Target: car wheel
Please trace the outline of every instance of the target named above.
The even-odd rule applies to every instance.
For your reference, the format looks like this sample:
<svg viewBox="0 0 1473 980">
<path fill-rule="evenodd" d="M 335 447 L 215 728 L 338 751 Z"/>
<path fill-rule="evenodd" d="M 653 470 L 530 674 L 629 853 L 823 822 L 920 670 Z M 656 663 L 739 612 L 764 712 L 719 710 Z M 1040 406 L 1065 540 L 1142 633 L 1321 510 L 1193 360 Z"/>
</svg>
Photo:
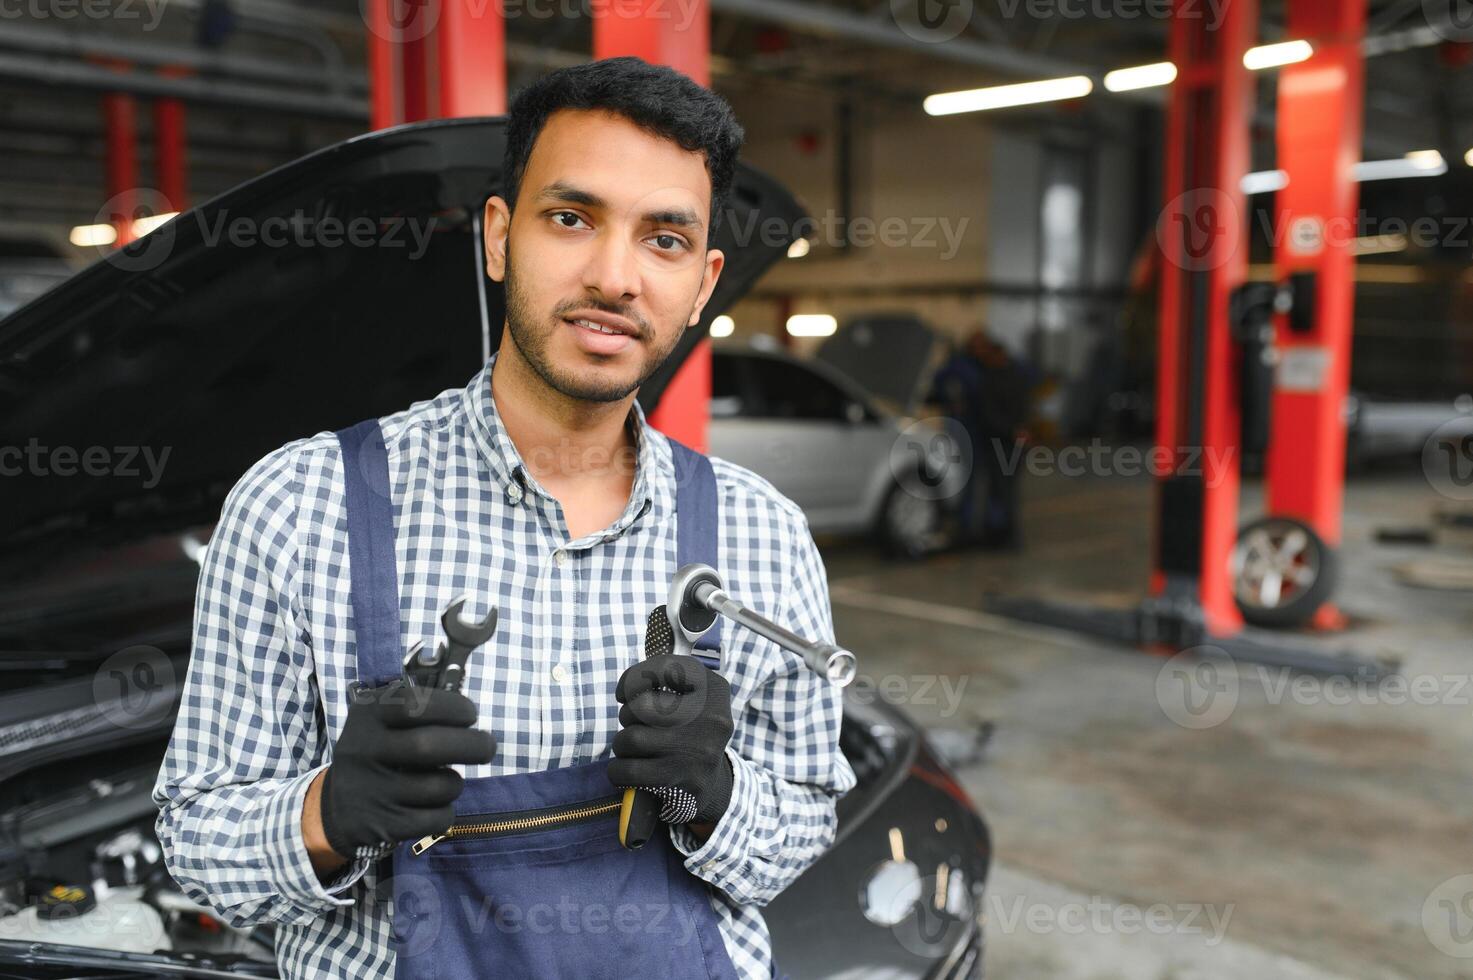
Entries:
<svg viewBox="0 0 1473 980">
<path fill-rule="evenodd" d="M 882 504 L 877 524 L 877 530 L 881 546 L 888 556 L 912 560 L 918 559 L 939 548 L 942 537 L 942 510 L 939 501 L 908 491 L 902 483 L 896 482 L 889 490 Z"/>
<path fill-rule="evenodd" d="M 1267 517 L 1249 523 L 1241 529 L 1232 554 L 1232 579 L 1236 603 L 1245 620 L 1253 625 L 1280 628 L 1300 626 L 1307 622 L 1332 595 L 1337 571 L 1337 557 L 1313 529 L 1301 521 L 1282 517 Z"/>
</svg>

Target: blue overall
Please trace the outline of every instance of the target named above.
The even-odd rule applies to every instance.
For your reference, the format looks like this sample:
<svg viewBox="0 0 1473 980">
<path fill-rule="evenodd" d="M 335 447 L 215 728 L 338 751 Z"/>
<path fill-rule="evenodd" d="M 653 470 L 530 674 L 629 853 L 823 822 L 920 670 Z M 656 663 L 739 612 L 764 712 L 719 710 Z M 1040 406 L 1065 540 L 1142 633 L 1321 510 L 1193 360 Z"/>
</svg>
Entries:
<svg viewBox="0 0 1473 980">
<path fill-rule="evenodd" d="M 456 980 L 494 977 L 521 980 L 698 980 L 736 980 L 706 885 L 687 870 L 667 834 L 657 832 L 641 850 L 627 851 L 618 843 L 616 809 L 598 816 L 538 829 L 444 838 L 417 856 L 410 841 L 399 844 L 392 854 L 393 912 L 391 944 L 395 951 L 396 980 Z M 375 687 L 402 675 L 398 584 L 386 452 L 376 419 L 337 432 L 343 451 L 358 681 Z M 623 793 L 607 779 L 607 759 L 560 769 L 467 779 L 455 806 L 455 825 L 506 822 L 553 813 L 599 809 Z M 679 566 L 693 561 L 717 566 L 717 494 L 710 459 L 672 440 L 677 476 L 677 549 Z M 696 644 L 719 655 L 719 623 Z"/>
</svg>

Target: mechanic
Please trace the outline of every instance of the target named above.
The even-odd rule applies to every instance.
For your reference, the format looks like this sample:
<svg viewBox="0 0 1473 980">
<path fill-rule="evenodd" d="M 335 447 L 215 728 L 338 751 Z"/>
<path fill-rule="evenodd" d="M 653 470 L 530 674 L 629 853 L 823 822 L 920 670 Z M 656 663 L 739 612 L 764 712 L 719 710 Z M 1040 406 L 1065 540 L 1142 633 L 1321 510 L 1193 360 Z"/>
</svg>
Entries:
<svg viewBox="0 0 1473 980">
<path fill-rule="evenodd" d="M 292 441 L 256 463 L 229 493 L 202 563 L 194 621 L 194 650 L 176 726 L 153 793 L 167 866 L 184 891 L 236 926 L 276 923 L 278 964 L 287 978 L 420 976 L 773 977 L 770 939 L 759 910 L 826 850 L 835 835 L 835 800 L 855 784 L 839 746 L 841 695 L 794 655 L 744 629 L 723 631 L 718 675 L 689 657 L 642 658 L 647 615 L 663 601 L 688 535 L 705 533 L 732 595 L 809 637 L 834 639 L 825 570 L 802 511 L 761 477 L 721 459 L 706 460 L 650 427 L 635 394 L 700 318 L 725 261 L 712 245 L 744 133 L 723 99 L 676 72 L 625 56 L 555 71 L 517 94 L 506 127 L 504 194 L 485 203 L 486 274 L 504 284 L 506 311 L 501 346 L 468 385 L 351 429 Z M 590 823 L 576 847 L 537 848 L 540 837 L 445 841 L 411 859 L 407 843 L 443 833 L 460 814 L 576 801 L 629 786 L 685 789 L 695 812 L 661 812 L 670 827 L 636 852 L 619 848 L 612 822 Z M 462 692 L 408 687 L 395 676 L 411 643 L 436 641 L 441 610 L 465 594 L 469 619 L 500 610 L 497 632 L 468 659 Z M 411 885 L 443 904 L 426 941 L 413 939 Z"/>
</svg>

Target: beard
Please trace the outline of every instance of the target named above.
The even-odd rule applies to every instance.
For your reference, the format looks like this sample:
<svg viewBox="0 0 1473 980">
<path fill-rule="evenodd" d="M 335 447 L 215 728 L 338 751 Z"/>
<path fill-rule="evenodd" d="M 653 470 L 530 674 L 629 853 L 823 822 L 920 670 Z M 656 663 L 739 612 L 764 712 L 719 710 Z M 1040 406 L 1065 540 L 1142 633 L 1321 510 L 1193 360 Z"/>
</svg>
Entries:
<svg viewBox="0 0 1473 980">
<path fill-rule="evenodd" d="M 643 322 L 631 316 L 625 317 L 641 326 L 641 336 L 635 339 L 636 350 L 650 350 L 635 379 L 626 381 L 603 376 L 601 372 L 590 372 L 587 376 L 557 366 L 549 352 L 550 342 L 556 331 L 569 328 L 559 316 L 546 323 L 540 320 L 529 299 L 520 289 L 511 250 L 508 245 L 505 277 L 506 323 L 512 339 L 523 358 L 549 387 L 571 399 L 588 402 L 617 402 L 635 391 L 669 358 L 684 331 L 671 331 L 669 341 L 661 347 L 648 348 L 644 340 L 652 335 Z M 586 304 L 594 309 L 600 309 L 595 304 Z"/>
</svg>

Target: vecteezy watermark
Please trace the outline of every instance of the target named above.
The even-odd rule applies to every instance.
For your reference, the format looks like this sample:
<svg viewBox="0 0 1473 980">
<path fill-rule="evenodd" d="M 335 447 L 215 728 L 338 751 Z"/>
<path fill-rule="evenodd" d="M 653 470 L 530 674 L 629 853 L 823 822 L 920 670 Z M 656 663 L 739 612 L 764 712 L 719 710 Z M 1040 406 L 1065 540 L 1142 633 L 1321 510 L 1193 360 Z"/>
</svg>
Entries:
<svg viewBox="0 0 1473 980">
<path fill-rule="evenodd" d="M 431 952 L 444 933 L 494 942 L 494 935 L 647 937 L 664 948 L 685 949 L 698 940 L 698 921 L 690 906 L 682 902 L 606 903 L 564 893 L 538 894 L 535 899 L 501 891 L 496 894 L 451 894 L 443 891 L 436 877 L 404 872 L 378 884 L 367 898 L 372 903 L 382 903 L 392 895 L 389 907 L 400 956 L 411 958 Z M 474 842 L 441 842 L 440 848 L 475 847 Z"/>
<path fill-rule="evenodd" d="M 424 257 L 437 226 L 436 216 L 314 214 L 300 208 L 288 214 L 262 216 L 233 213 L 226 207 L 209 211 L 193 210 L 164 221 L 150 221 L 147 232 L 139 232 L 123 247 L 113 248 L 111 242 L 96 247 L 108 263 L 129 272 L 145 272 L 159 267 L 173 252 L 181 234 L 194 230 L 205 247 L 266 248 L 330 249 L 343 247 L 401 249 L 411 262 Z M 96 224 L 138 228 L 141 222 L 172 213 L 167 199 L 151 188 L 136 188 L 114 195 L 97 211 Z"/>
<path fill-rule="evenodd" d="M 58 928 L 53 941 L 80 947 L 154 949 L 166 946 L 169 940 L 163 918 L 150 906 L 140 901 L 116 901 L 92 906 L 83 911 L 77 903 L 85 893 L 75 885 L 55 885 L 44 897 L 49 899 L 46 922 L 40 924 Z M 36 919 L 21 915 L 0 915 L 0 940 L 35 942 Z M 120 939 L 127 939 L 128 947 L 116 946 Z"/>
<path fill-rule="evenodd" d="M 148 32 L 157 29 L 169 0 L 0 0 L 0 20 L 13 20 L 24 19 L 32 21 L 54 20 L 58 21 L 97 20 L 142 21 L 141 29 Z"/>
<path fill-rule="evenodd" d="M 1090 896 L 1082 900 L 1055 902 L 1032 900 L 1020 894 L 1007 899 L 989 894 L 984 902 L 988 933 L 1005 934 L 1029 933 L 1040 934 L 1129 936 L 1147 933 L 1158 935 L 1205 936 L 1204 947 L 1215 947 L 1223 941 L 1236 907 L 1234 903 L 1219 905 L 1204 903 L 1157 903 L 1146 906 L 1113 901 L 1103 896 Z"/>
<path fill-rule="evenodd" d="M 475 22 L 491 15 L 505 21 L 525 20 L 539 22 L 556 20 L 585 21 L 608 18 L 670 21 L 678 32 L 690 29 L 703 8 L 691 0 L 458 0 L 464 7 L 464 15 Z M 430 0 L 387 0 L 381 19 L 374 14 L 374 0 L 359 0 L 360 15 L 368 30 L 385 40 L 400 44 L 421 40 L 437 28 L 441 16 L 441 4 Z"/>
<path fill-rule="evenodd" d="M 1464 42 L 1473 41 L 1473 0 L 1422 0 L 1422 10 L 1424 18 L 1431 29 L 1444 40 L 1452 42 Z"/>
<path fill-rule="evenodd" d="M 1215 647 L 1195 647 L 1183 651 L 1169 659 L 1158 672 L 1155 682 L 1157 703 L 1168 718 L 1181 727 L 1196 730 L 1213 728 L 1229 719 L 1236 708 L 1240 690 L 1240 681 L 1235 662 L 1223 649 Z"/>
<path fill-rule="evenodd" d="M 111 655 L 102 662 L 93 676 L 93 699 L 107 720 L 116 727 L 124 729 L 147 728 L 158 723 L 158 714 L 173 703 L 176 675 L 172 660 L 160 649 L 145 645 L 127 647 Z"/>
<path fill-rule="evenodd" d="M 1190 447 L 1161 447 L 1111 446 L 1096 438 L 1087 445 L 1074 445 L 1058 448 L 1041 445 L 1025 446 L 1017 442 L 992 439 L 984 451 L 993 452 L 1004 473 L 1015 474 L 1021 469 L 1034 476 L 1138 476 L 1144 473 L 1154 476 L 1187 476 L 1202 477 L 1208 487 L 1218 486 L 1230 473 L 1236 457 L 1236 447 L 1228 446 L 1216 448 Z"/>
<path fill-rule="evenodd" d="M 1221 267 L 1233 259 L 1243 247 L 1243 209 L 1233 197 L 1220 189 L 1207 187 L 1188 190 L 1178 195 L 1161 211 L 1156 230 L 1158 242 L 1167 261 L 1184 271 L 1205 271 Z"/>
<path fill-rule="evenodd" d="M 951 717 L 958 712 L 970 675 L 964 675 L 955 678 L 937 674 L 901 674 L 867 675 L 862 673 L 857 675 L 846 696 L 846 700 L 861 704 L 870 704 L 879 699 L 889 703 L 915 707 L 940 707 L 941 717 Z"/>
<path fill-rule="evenodd" d="M 1473 874 L 1461 874 L 1448 879 L 1437 886 L 1428 896 L 1424 903 L 1421 916 L 1424 933 L 1433 946 L 1447 956 L 1460 959 L 1473 958 Z"/>
<path fill-rule="evenodd" d="M 888 458 L 890 471 L 897 484 L 909 495 L 924 500 L 943 500 L 952 498 L 962 491 L 970 476 L 974 465 L 972 441 L 964 426 L 954 417 L 919 419 L 905 427 L 892 444 Z"/>
<path fill-rule="evenodd" d="M 1124 0 L 996 0 L 997 15 L 1009 20 L 1021 17 L 1039 21 L 1062 20 L 1115 20 L 1126 21 L 1153 20 L 1166 21 L 1174 16 L 1182 20 L 1204 20 L 1207 30 L 1216 30 L 1222 25 L 1225 8 L 1231 0 Z"/>
<path fill-rule="evenodd" d="M 730 208 L 722 215 L 722 223 L 729 226 L 737 245 L 746 249 L 754 240 L 765 246 L 775 248 L 799 239 L 805 239 L 813 246 L 869 248 L 877 244 L 887 247 L 938 250 L 938 259 L 948 261 L 957 255 L 970 220 L 969 216 L 905 216 L 893 215 L 881 218 L 864 215 L 842 215 L 830 209 L 819 216 L 805 216 L 795 221 L 776 216 L 761 218 L 755 210 L 740 216 Z"/>
<path fill-rule="evenodd" d="M 905 34 L 918 41 L 925 43 L 942 43 L 956 38 L 970 23 L 974 14 L 973 0 L 890 0 L 890 12 L 895 23 Z"/>
<path fill-rule="evenodd" d="M 1263 703 L 1272 706 L 1366 706 L 1473 707 L 1473 673 L 1403 674 L 1361 667 L 1343 674 L 1313 675 L 1286 668 L 1238 662 L 1220 647 L 1204 646 L 1187 649 L 1169 659 L 1155 677 L 1156 701 L 1168 719 L 1184 728 L 1199 730 L 1216 727 L 1229 720 L 1241 702 L 1245 691 L 1256 689 Z"/>
<path fill-rule="evenodd" d="M 159 450 L 149 446 L 84 447 L 43 445 L 35 436 L 23 446 L 0 446 L 0 477 L 32 476 L 37 477 L 66 477 L 79 476 L 136 479 L 143 475 L 142 488 L 151 489 L 158 485 L 172 448 L 167 446 Z"/>
<path fill-rule="evenodd" d="M 1473 500 L 1473 414 L 1451 418 L 1437 427 L 1424 445 L 1422 456 L 1423 472 L 1432 488 L 1449 499 L 1464 501 Z"/>
</svg>

